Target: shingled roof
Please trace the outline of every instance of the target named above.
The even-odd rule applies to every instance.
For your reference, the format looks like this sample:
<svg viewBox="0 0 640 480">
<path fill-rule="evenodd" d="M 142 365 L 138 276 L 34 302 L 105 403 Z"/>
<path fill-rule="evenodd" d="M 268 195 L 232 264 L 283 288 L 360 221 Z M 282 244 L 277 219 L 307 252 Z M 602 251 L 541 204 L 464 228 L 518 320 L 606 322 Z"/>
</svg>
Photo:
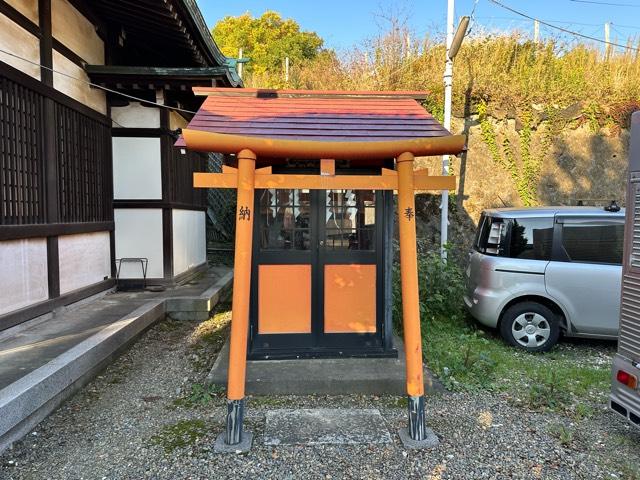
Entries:
<svg viewBox="0 0 640 480">
<path fill-rule="evenodd" d="M 235 89 L 221 88 L 194 88 L 195 94 L 208 96 L 189 125 L 189 129 L 218 133 L 295 140 L 301 139 L 335 141 L 374 141 L 445 136 L 450 134 L 415 100 L 426 98 L 427 92 L 356 92 L 334 91 Z"/>
<path fill-rule="evenodd" d="M 195 87 L 193 93 L 207 97 L 176 144 L 193 150 L 226 153 L 236 153 L 244 147 L 263 157 L 308 159 L 319 158 L 374 160 L 394 157 L 404 152 L 422 155 L 459 154 L 464 148 L 464 137 L 451 135 L 416 100 L 425 98 L 427 92 L 381 92 L 241 89 Z"/>
</svg>

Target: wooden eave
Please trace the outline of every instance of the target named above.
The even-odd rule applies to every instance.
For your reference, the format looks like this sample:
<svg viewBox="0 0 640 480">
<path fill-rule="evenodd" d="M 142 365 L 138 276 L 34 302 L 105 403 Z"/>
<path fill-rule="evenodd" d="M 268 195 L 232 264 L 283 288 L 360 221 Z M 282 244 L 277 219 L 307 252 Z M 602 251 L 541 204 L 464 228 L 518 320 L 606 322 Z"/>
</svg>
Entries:
<svg viewBox="0 0 640 480">
<path fill-rule="evenodd" d="M 233 80 L 229 74 L 229 70 L 226 66 L 206 67 L 147 67 L 100 65 L 86 65 L 85 70 L 92 82 L 105 87 L 116 88 L 168 88 L 182 90 L 190 90 L 194 87 L 216 84 L 230 84 Z"/>
<path fill-rule="evenodd" d="M 242 82 L 229 60 L 221 52 L 215 43 L 198 7 L 194 0 L 102 0 L 98 2 L 89 2 L 85 0 L 74 0 L 74 2 L 86 6 L 85 10 L 95 12 L 94 15 L 106 24 L 112 39 L 116 39 L 122 29 L 125 34 L 125 49 L 127 43 L 134 44 L 139 49 L 148 51 L 150 55 L 156 54 L 154 64 L 163 64 L 163 61 L 179 66 L 210 67 L 219 67 L 228 69 L 223 84 L 232 87 L 241 86 Z"/>
</svg>

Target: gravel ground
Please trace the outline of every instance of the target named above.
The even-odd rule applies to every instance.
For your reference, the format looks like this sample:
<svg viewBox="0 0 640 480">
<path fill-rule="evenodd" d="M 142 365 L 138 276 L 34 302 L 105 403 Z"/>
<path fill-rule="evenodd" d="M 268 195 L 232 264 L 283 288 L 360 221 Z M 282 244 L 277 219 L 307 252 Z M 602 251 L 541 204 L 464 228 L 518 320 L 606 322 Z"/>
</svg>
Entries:
<svg viewBox="0 0 640 480">
<path fill-rule="evenodd" d="M 404 449 L 395 432 L 407 420 L 402 398 L 362 396 L 326 397 L 257 397 L 248 399 L 246 427 L 256 433 L 253 451 L 244 455 L 220 455 L 212 453 L 212 442 L 223 427 L 225 404 L 222 393 L 212 397 L 199 394 L 193 385 L 202 381 L 219 345 L 219 340 L 203 347 L 192 340 L 195 324 L 165 321 L 152 329 L 101 375 L 47 419 L 33 432 L 0 457 L 0 479 L 109 479 L 258 478 L 288 479 L 292 478 L 477 479 L 484 478 L 581 479 L 640 478 L 636 470 L 640 452 L 640 435 L 600 405 L 583 419 L 570 418 L 561 414 L 530 412 L 506 395 L 456 393 L 427 398 L 428 423 L 442 440 L 440 446 L 431 451 L 409 451 Z M 292 407 L 359 407 L 380 409 L 394 437 L 394 443 L 385 445 L 265 447 L 262 441 L 265 412 L 270 409 Z M 187 445 L 176 448 L 176 440 L 187 438 Z M 194 387 L 197 394 L 188 396 Z"/>
</svg>

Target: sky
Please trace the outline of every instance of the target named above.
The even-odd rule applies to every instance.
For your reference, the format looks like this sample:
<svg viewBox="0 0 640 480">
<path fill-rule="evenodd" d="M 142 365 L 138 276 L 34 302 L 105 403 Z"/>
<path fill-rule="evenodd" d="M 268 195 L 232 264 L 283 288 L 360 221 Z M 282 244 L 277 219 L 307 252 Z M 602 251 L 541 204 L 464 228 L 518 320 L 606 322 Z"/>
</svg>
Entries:
<svg viewBox="0 0 640 480">
<path fill-rule="evenodd" d="M 393 15 L 405 19 L 417 37 L 423 37 L 427 33 L 439 39 L 445 30 L 447 0 L 261 0 L 234 0 L 230 1 L 210 0 L 197 0 L 209 27 L 213 26 L 221 17 L 241 15 L 247 11 L 257 17 L 267 10 L 275 10 L 284 17 L 295 19 L 303 29 L 317 32 L 325 41 L 325 46 L 341 51 L 346 51 L 351 47 L 373 36 L 387 25 L 385 18 Z M 611 40 L 625 44 L 628 37 L 640 38 L 640 0 L 500 0 L 505 4 L 528 15 L 586 35 L 604 39 L 604 23 L 611 22 Z M 484 29 L 491 31 L 518 30 L 532 34 L 533 22 L 493 4 L 487 0 L 456 0 L 456 19 L 463 15 L 470 15 L 476 4 L 474 16 L 476 30 Z M 557 37 L 563 34 L 541 24 L 540 32 L 542 37 L 551 36 Z"/>
</svg>

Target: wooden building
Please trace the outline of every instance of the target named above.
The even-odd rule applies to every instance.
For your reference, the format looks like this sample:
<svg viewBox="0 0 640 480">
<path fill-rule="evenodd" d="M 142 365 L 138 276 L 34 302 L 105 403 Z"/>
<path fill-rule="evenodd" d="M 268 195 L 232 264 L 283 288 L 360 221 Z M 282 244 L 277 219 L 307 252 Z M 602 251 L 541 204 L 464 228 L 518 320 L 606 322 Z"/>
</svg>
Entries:
<svg viewBox="0 0 640 480">
<path fill-rule="evenodd" d="M 281 358 L 307 356 L 375 356 L 395 354 L 391 340 L 391 286 L 393 221 L 394 209 L 399 225 L 404 335 L 406 358 L 409 423 L 403 434 L 411 441 L 424 442 L 427 437 L 424 415 L 424 391 L 418 295 L 414 190 L 454 189 L 454 176 L 431 176 L 425 171 L 414 171 L 414 155 L 459 154 L 464 147 L 464 136 L 452 136 L 415 100 L 425 98 L 425 92 L 355 92 L 197 88 L 195 93 L 207 98 L 176 144 L 192 151 L 235 154 L 221 173 L 195 173 L 194 187 L 237 188 L 236 237 L 231 333 L 227 396 L 228 400 L 227 429 L 215 445 L 221 452 L 249 448 L 252 436 L 243 434 L 245 368 L 247 358 Z M 393 207 L 392 192 L 398 191 L 397 209 Z"/>
<path fill-rule="evenodd" d="M 194 0 L 103 0 L 96 2 L 81 0 L 0 0 L 0 330 L 115 286 L 116 260 L 124 257 L 147 258 L 147 283 L 171 284 L 189 276 L 205 265 L 205 194 L 191 190 L 192 172 L 206 170 L 208 154 L 190 153 L 188 162 L 172 147 L 176 129 L 185 126 L 200 102 L 191 92 L 192 86 L 237 86 L 241 83 L 230 63 L 218 50 Z M 121 277 L 133 281 L 142 277 L 141 265 L 130 261 L 122 266 Z M 112 91 L 91 87 L 89 81 Z"/>
</svg>

